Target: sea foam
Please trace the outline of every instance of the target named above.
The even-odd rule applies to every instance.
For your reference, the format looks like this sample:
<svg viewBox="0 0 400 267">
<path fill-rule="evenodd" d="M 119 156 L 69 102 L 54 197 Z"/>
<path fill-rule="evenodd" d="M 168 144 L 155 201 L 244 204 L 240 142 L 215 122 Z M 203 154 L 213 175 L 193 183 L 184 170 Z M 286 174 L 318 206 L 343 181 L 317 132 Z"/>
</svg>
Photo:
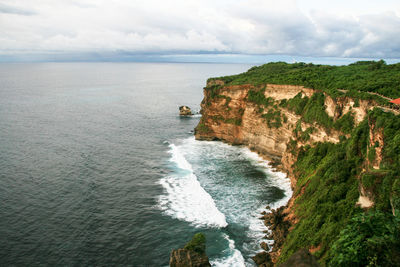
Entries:
<svg viewBox="0 0 400 267">
<path fill-rule="evenodd" d="M 229 252 L 229 256 L 219 259 L 212 261 L 211 260 L 211 265 L 217 267 L 229 267 L 233 266 L 238 267 L 245 267 L 245 261 L 241 253 L 238 249 L 235 248 L 235 242 L 229 238 L 229 236 L 225 234 L 223 234 L 224 239 L 226 239 L 229 243 L 229 248 L 228 246 Z"/>
<path fill-rule="evenodd" d="M 173 174 L 160 180 L 160 183 L 166 191 L 165 195 L 160 196 L 159 203 L 161 209 L 167 214 L 175 218 L 189 222 L 196 227 L 216 227 L 220 228 L 225 227 L 228 225 L 224 214 L 219 211 L 213 199 L 202 187 L 193 171 L 192 167 L 176 145 L 170 144 L 170 148 L 169 152 L 171 156 L 170 162 L 174 163 L 176 169 Z"/>
</svg>

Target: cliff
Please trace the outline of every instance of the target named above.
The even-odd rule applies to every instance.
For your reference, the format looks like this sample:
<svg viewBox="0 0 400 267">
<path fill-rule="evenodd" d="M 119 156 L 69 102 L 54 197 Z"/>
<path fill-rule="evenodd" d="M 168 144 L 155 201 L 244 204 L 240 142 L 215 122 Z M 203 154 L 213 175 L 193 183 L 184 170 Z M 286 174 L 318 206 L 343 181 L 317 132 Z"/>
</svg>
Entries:
<svg viewBox="0 0 400 267">
<path fill-rule="evenodd" d="M 388 142 L 392 148 L 397 147 L 391 140 L 398 138 L 395 132 L 386 133 L 388 128 L 400 127 L 398 111 L 390 107 L 382 106 L 381 102 L 365 97 L 352 97 L 347 94 L 332 95 L 325 91 L 294 85 L 262 84 L 226 84 L 226 79 L 210 79 L 204 89 L 204 98 L 201 104 L 202 117 L 194 132 L 197 140 L 219 140 L 235 145 L 244 145 L 257 152 L 270 162 L 274 167 L 287 173 L 291 180 L 294 194 L 287 206 L 264 216 L 265 224 L 272 229 L 272 237 L 277 241 L 267 258 L 263 252 L 256 258 L 260 266 L 268 266 L 272 263 L 282 263 L 301 248 L 306 248 L 316 256 L 324 266 L 336 260 L 337 248 L 332 244 L 341 238 L 341 232 L 348 222 L 364 211 L 359 208 L 398 212 L 400 190 L 398 171 L 387 176 L 391 169 L 399 163 L 397 159 L 392 159 L 384 153 Z"/>
<path fill-rule="evenodd" d="M 201 104 L 201 111 L 202 117 L 199 124 L 195 130 L 195 137 L 199 140 L 220 140 L 235 145 L 245 145 L 259 153 L 267 159 L 273 162 L 276 167 L 288 173 L 290 178 L 294 178 L 292 166 L 295 160 L 291 151 L 300 147 L 318 142 L 327 142 L 338 143 L 341 135 L 346 135 L 338 130 L 325 127 L 313 121 L 305 122 L 302 117 L 287 105 L 282 104 L 298 96 L 309 99 L 319 91 L 301 86 L 268 84 L 256 86 L 250 85 L 235 85 L 223 86 L 223 81 L 217 80 L 211 80 L 204 89 L 204 98 Z M 356 107 L 354 101 L 348 97 L 333 99 L 329 96 L 324 95 L 325 110 L 328 116 L 337 121 L 340 117 L 351 112 L 354 116 L 356 126 L 364 119 L 368 111 L 374 107 L 373 102 L 362 100 Z M 260 101 L 249 99 L 249 92 L 260 93 Z M 296 181 L 292 179 L 292 186 L 295 186 Z"/>
</svg>

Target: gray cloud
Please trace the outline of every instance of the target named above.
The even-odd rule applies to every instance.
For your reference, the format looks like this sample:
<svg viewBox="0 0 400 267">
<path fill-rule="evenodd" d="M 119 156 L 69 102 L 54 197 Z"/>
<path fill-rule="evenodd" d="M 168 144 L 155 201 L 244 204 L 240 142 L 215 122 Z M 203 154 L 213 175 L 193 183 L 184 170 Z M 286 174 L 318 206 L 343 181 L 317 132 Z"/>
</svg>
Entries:
<svg viewBox="0 0 400 267">
<path fill-rule="evenodd" d="M 49 0 L 33 1 L 14 0 L 15 6 L 0 4 L 0 55 L 37 54 L 49 53 L 62 54 L 92 53 L 103 54 L 125 53 L 134 54 L 171 54 L 228 53 L 257 55 L 264 54 L 280 54 L 304 56 L 357 57 L 400 58 L 400 5 L 388 6 L 389 11 L 370 14 L 355 13 L 351 10 L 343 10 L 345 15 L 334 14 L 327 8 L 315 10 L 303 6 L 299 8 L 300 1 L 290 0 L 275 1 L 265 0 L 230 1 L 226 0 L 214 1 L 209 0 L 131 1 L 116 0 L 111 4 L 105 0 L 67 0 L 53 1 Z M 19 17 L 12 14 L 25 15 Z"/>
<path fill-rule="evenodd" d="M 35 15 L 36 14 L 34 11 L 27 9 L 14 6 L 4 4 L 0 3 L 0 13 L 11 14 L 13 14 L 27 16 Z"/>
</svg>

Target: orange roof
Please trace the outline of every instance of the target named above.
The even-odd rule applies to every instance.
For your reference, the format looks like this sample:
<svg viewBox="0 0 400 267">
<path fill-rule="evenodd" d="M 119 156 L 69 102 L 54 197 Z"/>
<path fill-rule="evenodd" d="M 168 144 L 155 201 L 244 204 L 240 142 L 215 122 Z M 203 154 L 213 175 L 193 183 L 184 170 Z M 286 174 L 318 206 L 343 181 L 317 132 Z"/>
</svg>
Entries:
<svg viewBox="0 0 400 267">
<path fill-rule="evenodd" d="M 392 103 L 400 105 L 400 98 L 396 99 L 393 100 L 389 102 Z"/>
</svg>

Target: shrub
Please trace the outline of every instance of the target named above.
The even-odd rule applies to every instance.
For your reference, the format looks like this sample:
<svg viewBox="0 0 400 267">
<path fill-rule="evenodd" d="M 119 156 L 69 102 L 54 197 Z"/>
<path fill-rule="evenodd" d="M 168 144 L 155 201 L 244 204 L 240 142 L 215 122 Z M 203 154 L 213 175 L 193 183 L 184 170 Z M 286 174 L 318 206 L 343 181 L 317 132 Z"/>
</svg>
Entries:
<svg viewBox="0 0 400 267">
<path fill-rule="evenodd" d="M 328 262 L 330 266 L 394 266 L 399 263 L 393 255 L 400 253 L 400 241 L 399 237 L 400 231 L 400 220 L 390 214 L 377 211 L 369 211 L 371 212 L 358 214 L 352 218 L 345 228 L 340 233 L 339 237 L 333 244 L 330 254 L 331 256 Z"/>
<path fill-rule="evenodd" d="M 192 240 L 187 243 L 184 248 L 188 250 L 196 252 L 200 254 L 205 254 L 206 244 L 206 239 L 204 234 L 202 233 L 197 233 L 193 236 Z"/>
</svg>

